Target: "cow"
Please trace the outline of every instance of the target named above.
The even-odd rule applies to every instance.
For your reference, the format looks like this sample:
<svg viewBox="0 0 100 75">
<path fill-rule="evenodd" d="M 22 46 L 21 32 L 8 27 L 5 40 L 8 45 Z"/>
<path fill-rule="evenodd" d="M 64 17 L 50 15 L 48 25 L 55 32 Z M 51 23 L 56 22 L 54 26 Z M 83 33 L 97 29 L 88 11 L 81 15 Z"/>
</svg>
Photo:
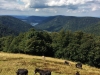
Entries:
<svg viewBox="0 0 100 75">
<path fill-rule="evenodd" d="M 43 54 L 42 58 L 45 62 L 45 56 Z"/>
<path fill-rule="evenodd" d="M 76 68 L 82 69 L 82 62 L 81 64 L 80 62 L 76 64 Z"/>
<path fill-rule="evenodd" d="M 16 73 L 18 75 L 28 75 L 28 70 L 26 69 L 18 69 Z"/>
<path fill-rule="evenodd" d="M 64 64 L 70 65 L 71 64 L 67 61 L 64 61 Z"/>
<path fill-rule="evenodd" d="M 36 68 L 35 71 L 35 75 L 37 72 L 41 75 L 51 75 L 51 71 L 48 70 L 44 70 Z"/>
<path fill-rule="evenodd" d="M 80 75 L 79 71 L 77 71 L 75 75 Z"/>
</svg>

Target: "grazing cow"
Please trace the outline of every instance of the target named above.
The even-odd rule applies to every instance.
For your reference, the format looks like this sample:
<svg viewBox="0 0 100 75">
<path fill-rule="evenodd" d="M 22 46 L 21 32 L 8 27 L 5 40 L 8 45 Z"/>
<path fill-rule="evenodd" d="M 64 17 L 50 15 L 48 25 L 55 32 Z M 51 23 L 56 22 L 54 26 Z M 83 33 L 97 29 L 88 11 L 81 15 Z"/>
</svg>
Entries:
<svg viewBox="0 0 100 75">
<path fill-rule="evenodd" d="M 65 64 L 70 65 L 68 61 L 64 61 Z"/>
<path fill-rule="evenodd" d="M 18 69 L 16 73 L 18 75 L 28 75 L 28 70 L 26 69 Z"/>
<path fill-rule="evenodd" d="M 45 56 L 42 56 L 42 58 L 45 62 Z"/>
<path fill-rule="evenodd" d="M 82 69 L 82 63 L 77 63 L 76 66 L 76 68 Z"/>
<path fill-rule="evenodd" d="M 79 71 L 77 71 L 75 75 L 80 75 Z"/>
<path fill-rule="evenodd" d="M 43 70 L 36 68 L 35 71 L 35 75 L 37 72 L 41 75 L 51 75 L 51 71 L 47 70 Z"/>
</svg>

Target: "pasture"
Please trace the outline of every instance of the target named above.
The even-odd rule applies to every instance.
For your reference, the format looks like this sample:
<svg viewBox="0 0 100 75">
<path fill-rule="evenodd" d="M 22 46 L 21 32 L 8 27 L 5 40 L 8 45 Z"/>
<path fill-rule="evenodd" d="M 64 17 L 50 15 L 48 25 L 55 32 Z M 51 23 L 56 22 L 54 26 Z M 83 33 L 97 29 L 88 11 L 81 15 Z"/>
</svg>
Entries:
<svg viewBox="0 0 100 75">
<path fill-rule="evenodd" d="M 80 75 L 100 75 L 100 69 L 86 65 L 83 65 L 82 67 L 83 69 L 76 68 L 75 66 L 76 62 L 72 62 L 67 60 L 71 65 L 70 66 L 65 64 L 64 63 L 65 60 L 54 58 L 49 57 L 45 57 L 45 60 L 43 60 L 42 56 L 34 56 L 30 55 L 20 54 L 6 53 L 0 52 L 0 75 L 16 75 L 16 73 L 17 69 L 22 68 L 28 69 L 29 72 L 28 75 L 34 75 L 34 72 L 35 68 L 45 69 L 43 70 L 47 69 L 52 71 L 52 74 L 50 75 L 75 75 L 76 71 L 79 71 L 80 73 Z M 39 75 L 38 73 L 35 75 Z"/>
</svg>

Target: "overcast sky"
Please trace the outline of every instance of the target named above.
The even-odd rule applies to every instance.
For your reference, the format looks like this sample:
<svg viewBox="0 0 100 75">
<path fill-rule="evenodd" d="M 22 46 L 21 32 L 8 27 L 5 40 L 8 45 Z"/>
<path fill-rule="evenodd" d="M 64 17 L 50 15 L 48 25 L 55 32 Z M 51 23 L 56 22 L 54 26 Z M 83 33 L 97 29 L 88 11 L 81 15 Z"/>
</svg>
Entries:
<svg viewBox="0 0 100 75">
<path fill-rule="evenodd" d="M 44 16 L 59 15 L 74 16 L 89 16 L 100 17 L 100 0 L 0 0 L 0 15 L 31 15 Z"/>
</svg>

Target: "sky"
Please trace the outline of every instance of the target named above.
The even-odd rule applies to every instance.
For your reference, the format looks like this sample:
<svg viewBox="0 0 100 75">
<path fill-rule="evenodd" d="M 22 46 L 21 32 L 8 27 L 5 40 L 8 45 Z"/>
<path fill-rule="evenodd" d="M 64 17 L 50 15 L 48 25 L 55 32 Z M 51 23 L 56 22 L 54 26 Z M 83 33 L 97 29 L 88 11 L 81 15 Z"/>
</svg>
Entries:
<svg viewBox="0 0 100 75">
<path fill-rule="evenodd" d="M 50 16 L 59 15 L 74 16 L 87 16 L 100 17 L 100 0 L 0 0 L 0 15 L 25 15 L 29 16 L 33 15 L 40 16 Z"/>
</svg>

